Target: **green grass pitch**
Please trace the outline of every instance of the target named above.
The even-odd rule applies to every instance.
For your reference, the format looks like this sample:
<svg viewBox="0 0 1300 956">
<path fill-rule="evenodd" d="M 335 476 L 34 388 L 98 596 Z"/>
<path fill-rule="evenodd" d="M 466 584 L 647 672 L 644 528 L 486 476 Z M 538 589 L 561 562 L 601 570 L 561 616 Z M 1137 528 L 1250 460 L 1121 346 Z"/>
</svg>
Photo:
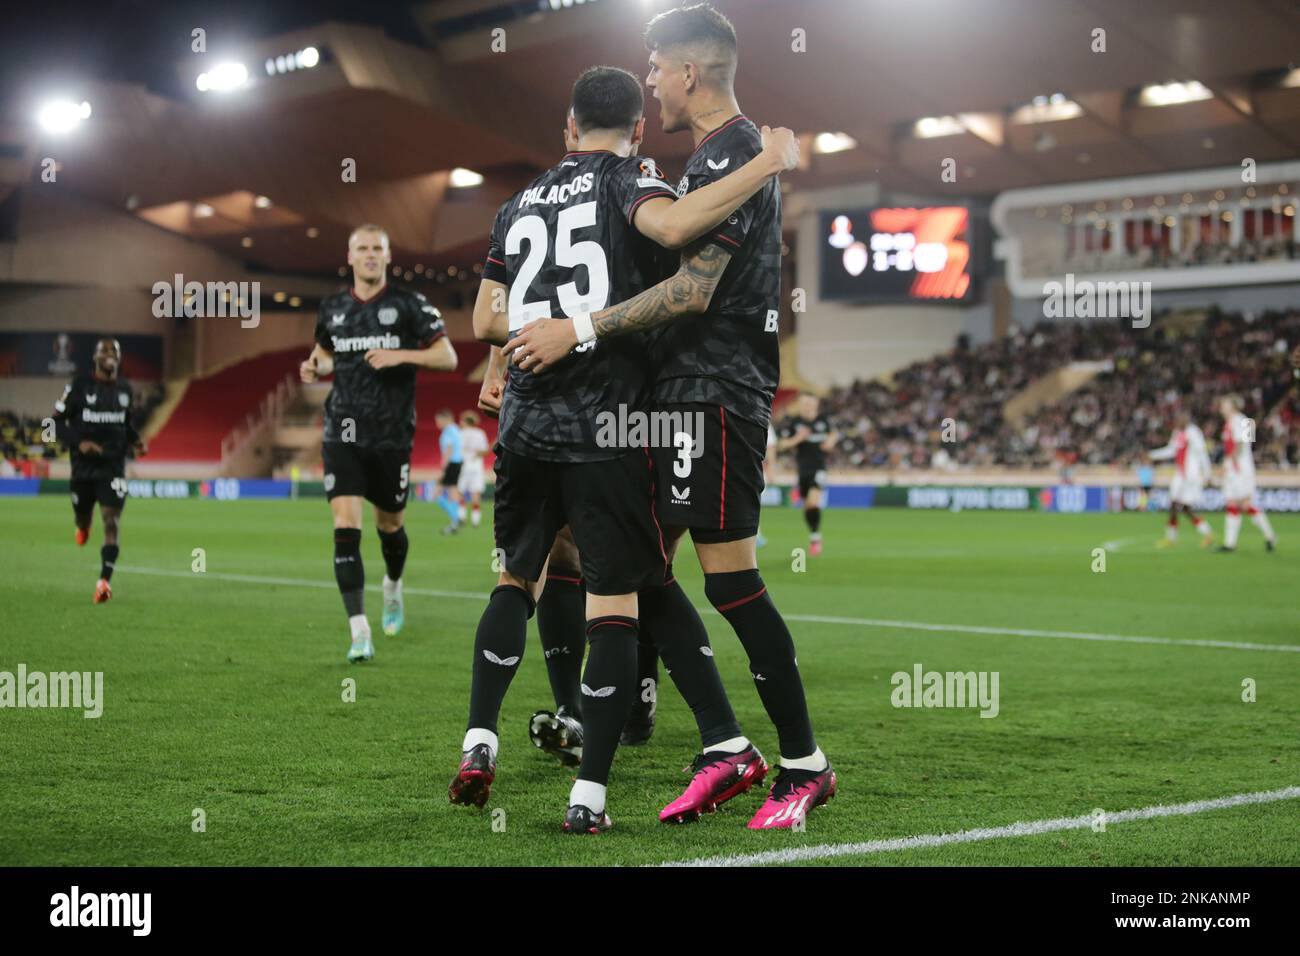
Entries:
<svg viewBox="0 0 1300 956">
<path fill-rule="evenodd" d="M 489 812 L 448 805 L 446 794 L 465 724 L 473 632 L 493 579 L 489 528 L 441 538 L 442 512 L 423 502 L 409 508 L 407 631 L 393 640 L 378 633 L 378 593 L 367 594 L 378 655 L 372 665 L 348 666 L 346 624 L 331 573 L 329 515 L 324 501 L 131 501 L 124 514 L 121 563 L 110 604 L 91 606 L 101 532 L 77 549 L 67 499 L 0 499 L 0 671 L 103 671 L 105 704 L 99 720 L 71 710 L 0 709 L 0 864 L 159 865 L 508 865 L 639 864 L 932 834 L 1281 789 L 1300 784 L 1300 653 L 907 628 L 883 621 L 1300 646 L 1300 518 L 1273 516 L 1282 547 L 1270 556 L 1248 523 L 1237 555 L 1207 554 L 1190 534 L 1172 551 L 1156 550 L 1161 516 L 830 511 L 825 516 L 826 553 L 795 572 L 790 552 L 806 543 L 798 512 L 767 510 L 760 562 L 770 592 L 791 620 L 818 738 L 840 773 L 840 794 L 797 832 L 755 833 L 744 829 L 760 798 L 750 793 L 691 827 L 663 827 L 656 812 L 680 791 L 697 740 L 690 714 L 665 678 L 653 742 L 618 754 L 609 791 L 614 832 L 581 840 L 558 832 L 572 773 L 528 744 L 526 718 L 551 702 L 535 632 L 501 716 L 502 752 Z M 849 864 L 1300 865 L 1296 800 L 1107 827 L 837 858 Z M 970 709 L 902 709 L 891 706 L 891 675 L 920 663 L 926 670 L 999 672 L 1001 712 L 991 720 Z M 772 761 L 777 749 L 736 640 L 721 617 L 707 613 L 717 659 L 744 727 Z M 695 603 L 705 604 L 699 570 L 687 547 L 676 566 Z M 368 523 L 363 544 L 370 585 L 383 575 L 377 539 Z M 1105 573 L 1093 573 L 1093 549 L 1110 543 Z M 872 620 L 875 624 L 799 620 L 817 616 Z M 195 548 L 204 549 L 206 574 L 191 571 Z M 356 679 L 356 702 L 343 701 L 344 679 Z M 1254 703 L 1241 700 L 1247 677 L 1257 687 Z M 192 829 L 194 810 L 205 812 L 205 832 Z"/>
</svg>

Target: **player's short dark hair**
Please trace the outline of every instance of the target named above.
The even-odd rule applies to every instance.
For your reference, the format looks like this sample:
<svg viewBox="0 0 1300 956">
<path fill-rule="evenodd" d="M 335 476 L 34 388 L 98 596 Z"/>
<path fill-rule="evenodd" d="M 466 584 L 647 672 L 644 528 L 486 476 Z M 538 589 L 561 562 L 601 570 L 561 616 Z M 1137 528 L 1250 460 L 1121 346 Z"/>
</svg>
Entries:
<svg viewBox="0 0 1300 956">
<path fill-rule="evenodd" d="M 667 10 L 647 22 L 643 35 L 646 48 L 651 51 L 666 50 L 681 47 L 692 47 L 711 55 L 706 62 L 698 64 L 703 75 L 710 80 L 723 82 L 728 88 L 733 83 L 738 56 L 738 47 L 735 29 L 727 17 L 706 2 Z"/>
<path fill-rule="evenodd" d="M 632 132 L 643 113 L 644 99 L 640 81 L 632 73 L 620 68 L 608 66 L 594 66 L 581 73 L 572 90 L 571 109 L 580 131 L 585 133 L 595 129 Z"/>
</svg>

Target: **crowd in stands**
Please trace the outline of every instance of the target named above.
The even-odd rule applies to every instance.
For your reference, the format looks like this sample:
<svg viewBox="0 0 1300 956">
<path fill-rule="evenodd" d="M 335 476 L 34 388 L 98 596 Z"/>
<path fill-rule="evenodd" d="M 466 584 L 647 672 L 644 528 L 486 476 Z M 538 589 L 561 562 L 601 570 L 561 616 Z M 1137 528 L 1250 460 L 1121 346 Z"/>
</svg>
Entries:
<svg viewBox="0 0 1300 956">
<path fill-rule="evenodd" d="M 973 349 L 962 339 L 951 352 L 909 366 L 894 374 L 890 382 L 861 382 L 831 391 L 822 404 L 842 436 L 831 467 L 913 469 L 979 466 L 1068 467 L 1076 464 L 1129 466 L 1169 440 L 1177 410 L 1187 407 L 1214 447 L 1222 426 L 1216 405 L 1223 393 L 1237 393 L 1246 400 L 1245 412 L 1257 420 L 1254 456 L 1260 467 L 1294 467 L 1300 460 L 1300 401 L 1293 390 L 1279 397 L 1290 379 L 1288 354 L 1300 340 L 1300 310 L 1251 316 L 1213 312 L 1189 322 L 1164 322 L 1158 315 L 1148 329 L 1134 329 L 1129 321 L 1044 322 Z M 1032 382 L 1057 368 L 1079 361 L 1110 363 L 1110 369 L 1058 401 L 1039 408 L 1015 425 L 1003 418 L 1003 405 Z"/>
<path fill-rule="evenodd" d="M 1074 271 L 1085 273 L 1150 269 L 1176 269 L 1193 267 L 1288 261 L 1300 258 L 1300 248 L 1295 240 L 1291 217 L 1256 210 L 1247 230 L 1234 240 L 1226 224 L 1219 230 L 1209 228 L 1209 219 L 1183 218 L 1184 238 L 1175 249 L 1166 230 L 1151 231 L 1149 223 L 1129 223 L 1122 242 L 1107 234 L 1093 232 L 1086 241 L 1078 241 L 1072 227 L 1062 227 L 1073 231 L 1067 236 L 1065 259 L 1054 272 Z M 1271 217 L 1266 225 L 1260 225 L 1260 216 Z"/>
<path fill-rule="evenodd" d="M 67 457 L 68 451 L 60 442 L 45 442 L 45 419 L 0 410 L 0 477 L 42 477 L 47 474 L 49 461 Z M 162 383 L 133 382 L 132 422 L 138 430 L 142 431 L 164 396 Z M 56 384 L 51 390 L 56 399 L 59 389 Z M 54 414 L 52 398 L 50 416 Z"/>
</svg>

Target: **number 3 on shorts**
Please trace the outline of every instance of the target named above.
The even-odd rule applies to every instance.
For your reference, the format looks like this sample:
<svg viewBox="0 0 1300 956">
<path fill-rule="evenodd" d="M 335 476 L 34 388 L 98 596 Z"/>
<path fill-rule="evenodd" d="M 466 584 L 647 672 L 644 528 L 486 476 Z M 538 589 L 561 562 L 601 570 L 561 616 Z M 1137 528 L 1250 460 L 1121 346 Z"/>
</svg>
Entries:
<svg viewBox="0 0 1300 956">
<path fill-rule="evenodd" d="M 673 464 L 674 475 L 679 478 L 689 477 L 692 466 L 691 462 L 693 442 L 691 434 L 682 430 L 674 434 L 674 446 L 677 450 L 677 458 Z"/>
</svg>

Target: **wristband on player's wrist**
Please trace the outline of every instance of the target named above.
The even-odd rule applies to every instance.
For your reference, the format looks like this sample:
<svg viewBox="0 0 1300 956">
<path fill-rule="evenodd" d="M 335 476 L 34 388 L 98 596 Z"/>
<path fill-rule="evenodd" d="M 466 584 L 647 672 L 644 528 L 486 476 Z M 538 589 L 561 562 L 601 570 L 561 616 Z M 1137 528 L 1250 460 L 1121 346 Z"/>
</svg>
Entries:
<svg viewBox="0 0 1300 956">
<path fill-rule="evenodd" d="M 580 312 L 574 315 L 572 319 L 575 331 L 579 344 L 585 344 L 592 341 L 596 338 L 596 333 L 592 321 L 590 312 Z"/>
</svg>

